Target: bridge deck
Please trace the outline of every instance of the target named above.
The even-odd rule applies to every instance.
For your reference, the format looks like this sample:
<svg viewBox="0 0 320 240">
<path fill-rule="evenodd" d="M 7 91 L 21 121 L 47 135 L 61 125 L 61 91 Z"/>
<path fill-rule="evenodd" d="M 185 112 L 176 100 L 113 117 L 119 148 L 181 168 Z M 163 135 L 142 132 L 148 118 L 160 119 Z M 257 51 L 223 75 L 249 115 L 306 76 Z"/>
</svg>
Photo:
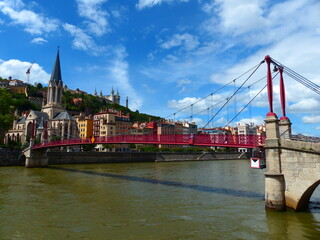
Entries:
<svg viewBox="0 0 320 240">
<path fill-rule="evenodd" d="M 48 148 L 52 147 L 67 146 L 77 145 L 96 144 L 127 144 L 131 143 L 138 144 L 149 144 L 156 145 L 160 144 L 165 145 L 183 145 L 206 146 L 216 146 L 233 147 L 254 148 L 259 147 L 264 145 L 265 141 L 265 136 L 257 135 L 219 135 L 201 134 L 197 135 L 181 134 L 169 135 L 121 135 L 105 137 L 97 137 L 93 139 L 84 139 L 76 138 L 42 143 L 34 145 L 32 149 Z"/>
</svg>

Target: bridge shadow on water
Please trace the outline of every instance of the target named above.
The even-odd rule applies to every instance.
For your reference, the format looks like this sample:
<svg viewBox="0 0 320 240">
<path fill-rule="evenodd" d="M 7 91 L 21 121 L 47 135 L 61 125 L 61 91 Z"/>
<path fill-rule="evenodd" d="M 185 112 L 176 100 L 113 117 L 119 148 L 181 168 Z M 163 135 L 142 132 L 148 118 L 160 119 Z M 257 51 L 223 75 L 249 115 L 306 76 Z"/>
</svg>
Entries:
<svg viewBox="0 0 320 240">
<path fill-rule="evenodd" d="M 162 180 L 157 179 L 140 177 L 124 175 L 109 173 L 84 170 L 74 169 L 61 167 L 49 166 L 48 169 L 72 172 L 104 177 L 121 179 L 131 181 L 162 185 L 169 186 L 177 187 L 194 190 L 196 191 L 213 193 L 220 194 L 229 195 L 239 197 L 244 197 L 256 199 L 260 200 L 264 200 L 264 196 L 263 194 L 247 191 L 231 189 L 214 187 L 195 184 L 192 184 L 172 181 Z"/>
</svg>

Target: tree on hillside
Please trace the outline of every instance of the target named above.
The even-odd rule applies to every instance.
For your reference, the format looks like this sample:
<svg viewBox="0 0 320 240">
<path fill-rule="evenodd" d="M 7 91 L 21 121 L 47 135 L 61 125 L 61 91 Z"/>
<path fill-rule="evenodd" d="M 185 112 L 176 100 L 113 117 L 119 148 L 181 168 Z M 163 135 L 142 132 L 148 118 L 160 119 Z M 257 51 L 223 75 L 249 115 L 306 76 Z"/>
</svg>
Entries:
<svg viewBox="0 0 320 240">
<path fill-rule="evenodd" d="M 4 138 L 4 133 L 10 128 L 12 123 L 14 119 L 13 115 L 11 112 L 11 106 L 13 102 L 13 100 L 11 94 L 5 89 L 0 89 L 0 142 L 2 142 Z"/>
<path fill-rule="evenodd" d="M 129 113 L 130 115 L 131 122 L 139 121 L 142 122 L 152 121 L 156 121 L 162 119 L 159 117 L 141 113 L 137 109 L 136 111 L 132 111 L 128 108 L 115 103 L 107 103 L 105 99 L 102 100 L 95 96 L 91 95 L 87 95 L 75 93 L 71 93 L 70 91 L 65 91 L 63 97 L 63 101 L 62 101 L 65 105 L 66 109 L 69 110 L 79 112 L 83 112 L 87 114 L 92 114 L 97 113 L 107 108 L 111 109 L 115 109 L 117 111 L 121 111 L 125 114 Z M 76 98 L 82 98 L 82 104 L 75 104 L 72 100 Z"/>
<path fill-rule="evenodd" d="M 44 86 L 40 83 L 37 83 L 36 87 L 39 89 L 42 89 L 43 87 Z"/>
</svg>

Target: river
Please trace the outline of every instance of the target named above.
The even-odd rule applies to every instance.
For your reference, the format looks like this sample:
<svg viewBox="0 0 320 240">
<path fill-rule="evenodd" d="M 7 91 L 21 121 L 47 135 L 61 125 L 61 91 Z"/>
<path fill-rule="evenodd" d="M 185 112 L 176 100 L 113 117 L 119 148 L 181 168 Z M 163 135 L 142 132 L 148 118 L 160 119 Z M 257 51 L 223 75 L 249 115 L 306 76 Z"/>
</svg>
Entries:
<svg viewBox="0 0 320 240">
<path fill-rule="evenodd" d="M 320 194 L 318 190 L 313 194 L 309 211 L 296 213 L 290 210 L 283 212 L 266 211 L 264 207 L 264 170 L 249 168 L 249 160 L 231 160 L 227 161 L 179 162 L 115 164 L 62 165 L 45 168 L 27 169 L 23 167 L 0 167 L 0 239 L 28 239 L 109 239 L 116 240 L 145 239 L 150 240 L 225 239 L 320 239 Z"/>
</svg>

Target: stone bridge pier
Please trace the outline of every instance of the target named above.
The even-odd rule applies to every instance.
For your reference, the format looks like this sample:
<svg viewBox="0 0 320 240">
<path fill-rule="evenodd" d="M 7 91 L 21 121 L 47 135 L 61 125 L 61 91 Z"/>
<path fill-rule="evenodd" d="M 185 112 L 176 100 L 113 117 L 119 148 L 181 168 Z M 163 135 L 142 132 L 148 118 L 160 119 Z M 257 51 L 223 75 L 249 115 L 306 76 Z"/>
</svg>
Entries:
<svg viewBox="0 0 320 240">
<path fill-rule="evenodd" d="M 34 140 L 30 140 L 30 144 L 28 148 L 23 151 L 23 155 L 24 155 L 26 159 L 25 163 L 25 167 L 31 168 L 34 167 L 47 167 L 48 165 L 47 150 L 45 149 L 41 149 L 33 150 L 32 148 L 34 144 Z"/>
<path fill-rule="evenodd" d="M 265 145 L 267 170 L 265 174 L 265 204 L 266 208 L 276 210 L 284 210 L 288 207 L 297 211 L 307 209 L 311 195 L 320 183 L 320 144 L 308 142 L 290 140 L 289 138 L 291 134 L 291 122 L 287 119 L 278 120 L 276 115 L 270 116 L 267 115 L 266 121 L 266 132 L 267 136 Z"/>
</svg>

